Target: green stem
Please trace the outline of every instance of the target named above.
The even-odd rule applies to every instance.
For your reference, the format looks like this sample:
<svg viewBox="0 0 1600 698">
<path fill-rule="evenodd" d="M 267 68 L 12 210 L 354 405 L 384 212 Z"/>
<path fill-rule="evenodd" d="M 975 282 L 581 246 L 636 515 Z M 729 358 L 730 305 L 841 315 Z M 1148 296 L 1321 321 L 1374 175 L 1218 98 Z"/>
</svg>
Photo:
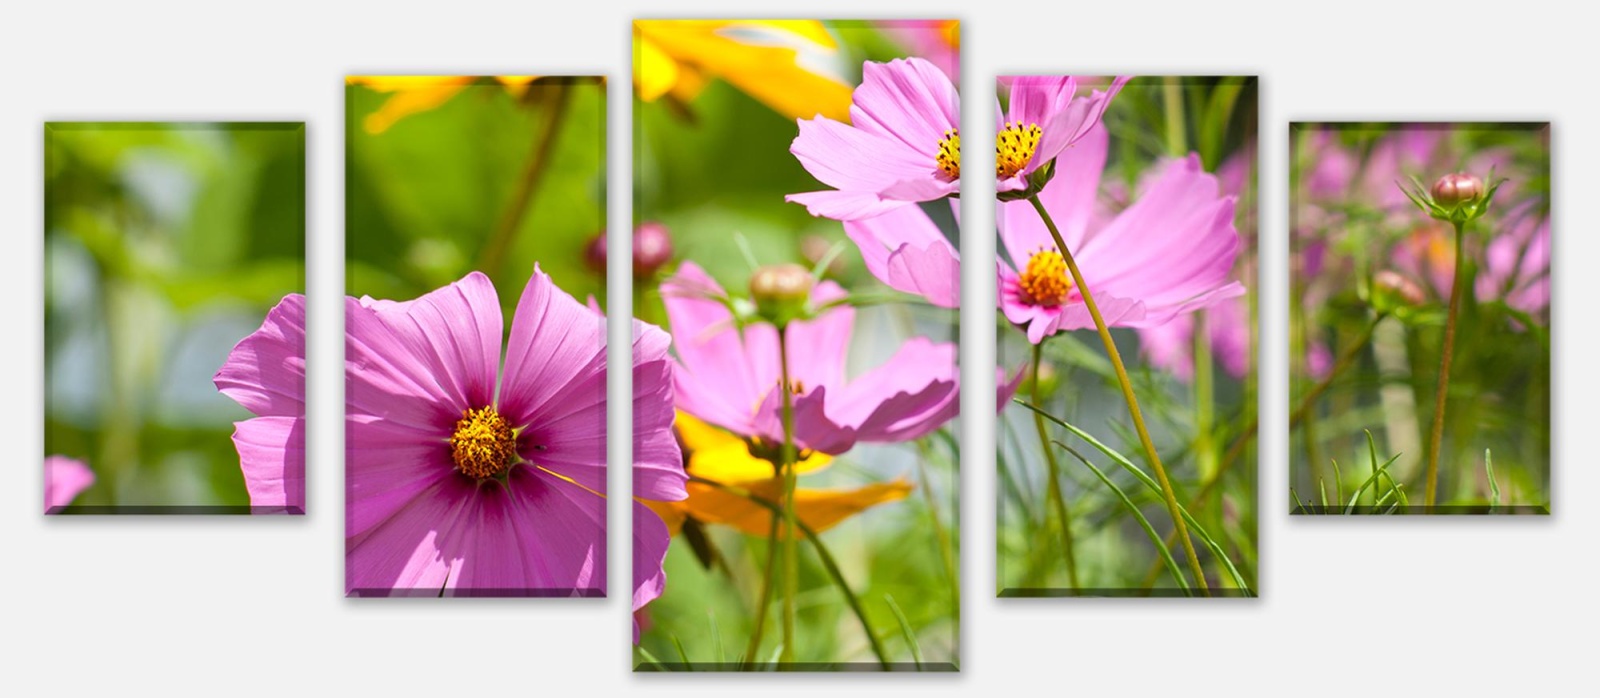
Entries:
<svg viewBox="0 0 1600 698">
<path fill-rule="evenodd" d="M 766 560 L 759 602 L 756 607 L 756 614 L 753 630 L 745 651 L 742 668 L 747 669 L 751 668 L 757 659 L 763 635 L 768 606 L 770 602 L 776 564 L 780 518 L 772 515 L 769 529 Z"/>
<path fill-rule="evenodd" d="M 796 524 L 800 533 L 811 543 L 831 580 L 838 588 L 860 623 L 881 668 L 887 671 L 890 667 L 887 653 L 878 635 L 870 623 L 860 600 L 848 584 L 830 551 L 823 543 L 815 530 L 802 521 Z M 689 481 L 704 484 L 743 498 L 777 515 L 782 513 L 783 507 L 742 488 L 691 476 Z"/>
<path fill-rule="evenodd" d="M 1080 587 L 1075 557 L 1071 520 L 1065 498 L 1060 486 L 1060 469 L 1043 416 L 1035 412 L 1034 421 L 1048 468 L 1048 482 L 1047 495 L 1054 514 L 1060 526 L 1063 549 L 1069 584 L 1074 590 Z M 1040 343 L 1033 346 L 1033 357 L 1031 373 L 1033 404 L 1043 405 L 1040 377 L 1043 343 L 1047 339 L 1041 339 Z"/>
<path fill-rule="evenodd" d="M 503 213 L 492 236 L 481 252 L 477 269 L 492 273 L 499 271 L 502 267 L 501 263 L 512 242 L 546 170 L 561 124 L 564 119 L 570 97 L 570 89 L 560 85 L 550 88 L 556 91 L 550 112 L 527 160 L 507 208 Z"/>
<path fill-rule="evenodd" d="M 1215 474 L 1218 464 L 1213 432 L 1215 421 L 1214 366 L 1209 336 L 1208 318 L 1205 311 L 1196 311 L 1194 315 L 1192 343 L 1193 341 L 1195 419 L 1197 435 L 1195 446 L 1198 469 L 1203 479 L 1208 479 Z"/>
<path fill-rule="evenodd" d="M 1029 200 L 1048 229 L 1094 322 L 1115 371 L 1131 417 L 1144 449 L 1160 485 L 1167 508 L 1183 546 L 1190 570 L 1203 594 L 1209 595 L 1209 588 L 1168 475 L 1142 417 L 1130 379 L 1110 332 L 1072 255 L 1053 220 L 1035 193 Z"/>
<path fill-rule="evenodd" d="M 1455 222 L 1454 226 L 1455 238 L 1455 262 L 1449 306 L 1442 349 L 1433 418 L 1428 452 L 1429 458 L 1426 470 L 1425 506 L 1434 506 L 1436 498 L 1438 467 L 1443 431 L 1451 363 L 1462 292 L 1464 266 L 1464 222 Z"/>
<path fill-rule="evenodd" d="M 1163 85 L 1164 106 L 1166 114 L 1166 142 L 1169 156 L 1182 157 L 1187 150 L 1186 141 L 1186 122 L 1183 102 L 1182 85 L 1177 78 L 1167 78 Z"/>
<path fill-rule="evenodd" d="M 785 572 L 782 617 L 783 648 L 780 654 L 780 662 L 787 664 L 794 661 L 794 643 L 798 586 L 798 544 L 796 532 L 798 523 L 795 508 L 797 450 L 794 435 L 793 393 L 787 356 L 787 340 L 786 327 L 780 326 L 777 331 L 782 398 L 782 419 L 784 434 L 781 469 L 783 473 L 782 514 L 784 521 L 783 552 Z"/>
</svg>

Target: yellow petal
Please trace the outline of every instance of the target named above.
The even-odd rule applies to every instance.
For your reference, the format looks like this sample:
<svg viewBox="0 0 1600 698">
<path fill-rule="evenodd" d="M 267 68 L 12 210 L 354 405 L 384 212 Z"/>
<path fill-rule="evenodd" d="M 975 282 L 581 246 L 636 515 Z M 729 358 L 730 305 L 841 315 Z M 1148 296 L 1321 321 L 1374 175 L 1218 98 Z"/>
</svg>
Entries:
<svg viewBox="0 0 1600 698">
<path fill-rule="evenodd" d="M 370 134 L 380 134 L 405 117 L 440 106 L 474 82 L 476 78 L 469 76 L 349 76 L 346 84 L 365 86 L 376 91 L 391 93 L 390 98 L 364 120 L 364 128 Z"/>
<path fill-rule="evenodd" d="M 635 63 L 634 81 L 640 98 L 646 102 L 652 102 L 673 89 L 679 78 L 678 64 L 655 44 L 642 37 L 636 29 L 634 37 Z"/>
<path fill-rule="evenodd" d="M 818 114 L 840 121 L 848 120 L 852 88 L 842 80 L 816 71 L 838 58 L 838 47 L 823 22 L 812 20 L 725 21 L 721 20 L 640 20 L 635 22 L 636 50 L 640 52 L 636 78 L 642 98 L 648 101 L 661 95 L 679 80 L 676 66 L 669 73 L 650 74 L 651 67 L 662 65 L 662 57 L 645 55 L 645 51 L 657 51 L 678 66 L 688 65 L 707 75 L 723 79 L 788 118 L 810 118 Z"/>
<path fill-rule="evenodd" d="M 685 447 L 690 453 L 688 471 L 691 475 L 730 484 L 757 482 L 773 478 L 775 471 L 771 462 L 751 455 L 744 440 L 728 432 L 708 424 L 680 410 L 677 414 L 676 427 Z M 826 454 L 814 452 L 796 465 L 796 472 L 802 474 L 819 471 L 831 463 L 832 457 Z"/>
<path fill-rule="evenodd" d="M 901 479 L 886 483 L 875 483 L 854 489 L 797 489 L 796 494 L 796 516 L 807 526 L 820 533 L 873 506 L 905 498 L 912 490 L 911 482 Z M 750 535 L 768 536 L 773 512 L 741 495 L 706 484 L 692 482 L 688 485 L 689 499 L 674 504 L 681 506 L 687 515 L 701 521 L 728 525 Z M 774 503 L 780 500 L 782 483 L 774 478 L 740 486 L 754 496 Z"/>
</svg>

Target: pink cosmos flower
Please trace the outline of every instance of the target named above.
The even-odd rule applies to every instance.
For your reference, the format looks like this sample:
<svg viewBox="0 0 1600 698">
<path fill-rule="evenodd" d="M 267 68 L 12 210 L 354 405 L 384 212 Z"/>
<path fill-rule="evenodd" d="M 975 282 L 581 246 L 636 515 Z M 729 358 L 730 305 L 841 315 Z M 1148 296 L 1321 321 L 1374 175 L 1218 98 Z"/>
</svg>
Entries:
<svg viewBox="0 0 1600 698">
<path fill-rule="evenodd" d="M 409 302 L 346 299 L 347 589 L 352 594 L 556 595 L 604 593 L 605 395 L 605 320 L 562 291 L 536 266 L 516 309 L 499 381 L 502 328 L 501 306 L 490 280 L 480 272 Z M 634 330 L 635 496 L 668 500 L 686 497 L 680 453 L 671 434 L 671 395 L 664 355 L 668 341 L 658 329 L 640 324 Z M 660 566 L 635 568 L 635 603 L 661 584 Z M 634 549 L 665 552 L 666 532 L 642 529 Z"/>
<path fill-rule="evenodd" d="M 997 192 L 1028 190 L 1028 177 L 1089 134 L 1100 122 L 1106 108 L 1131 77 L 1116 77 L 1106 91 L 1093 90 L 1089 96 L 1077 99 L 1078 80 L 1071 76 L 1001 76 L 1001 81 L 1009 84 L 1009 108 L 1002 113 L 997 101 L 996 112 L 1000 130 L 997 139 Z"/>
<path fill-rule="evenodd" d="M 882 282 L 894 289 L 921 296 L 934 305 L 947 308 L 957 308 L 960 303 L 960 264 L 959 253 L 929 217 L 919 206 L 902 206 L 879 216 L 842 222 L 846 234 L 857 246 L 869 271 Z"/>
<path fill-rule="evenodd" d="M 304 514 L 305 499 L 305 296 L 291 293 L 270 310 L 259 329 L 238 342 L 213 378 L 218 390 L 258 416 L 235 424 L 233 438 L 254 512 Z"/>
<path fill-rule="evenodd" d="M 900 442 L 925 436 L 955 416 L 959 407 L 955 345 L 918 337 L 907 340 L 888 362 L 853 379 L 846 379 L 844 367 L 856 312 L 848 306 L 839 306 L 810 321 L 794 322 L 788 326 L 790 376 L 794 391 L 795 438 L 799 448 L 834 454 L 844 453 L 859 442 Z M 661 286 L 679 360 L 674 375 L 678 407 L 707 422 L 748 437 L 774 444 L 783 443 L 781 376 L 776 329 L 763 323 L 738 330 L 728 309 L 713 297 L 723 295 L 721 288 L 695 264 L 687 262 Z M 843 289 L 830 281 L 815 286 L 810 297 L 818 305 L 845 296 Z"/>
<path fill-rule="evenodd" d="M 95 482 L 95 475 L 83 462 L 63 456 L 50 456 L 44 459 L 44 501 L 46 513 L 52 513 L 53 509 L 68 506 L 77 495 Z"/>
<path fill-rule="evenodd" d="M 1244 294 L 1244 287 L 1228 278 L 1241 242 L 1234 226 L 1235 198 L 1220 194 L 1217 178 L 1203 171 L 1196 155 L 1169 163 L 1130 206 L 1102 226 L 1092 225 L 1096 195 L 1109 141 L 1104 127 L 1096 127 L 1079 142 L 1073 156 L 1059 161 L 1055 176 L 1039 195 L 1076 260 L 1108 326 L 1141 327 L 1161 325 L 1176 316 Z M 1030 342 L 1037 343 L 1058 331 L 1091 328 L 1095 326 L 1044 223 L 1028 201 L 1013 201 L 998 204 L 995 216 L 1002 244 L 1021 271 L 998 261 L 1000 307 L 1009 321 L 1025 327 Z"/>
<path fill-rule="evenodd" d="M 927 60 L 913 57 L 883 63 L 865 62 L 862 83 L 852 94 L 851 125 L 820 117 L 798 121 L 799 132 L 790 149 L 809 173 L 834 190 L 790 194 L 785 200 L 805 205 L 813 215 L 841 220 L 872 217 L 911 203 L 942 198 L 959 192 L 959 108 L 957 91 L 947 76 Z"/>
</svg>

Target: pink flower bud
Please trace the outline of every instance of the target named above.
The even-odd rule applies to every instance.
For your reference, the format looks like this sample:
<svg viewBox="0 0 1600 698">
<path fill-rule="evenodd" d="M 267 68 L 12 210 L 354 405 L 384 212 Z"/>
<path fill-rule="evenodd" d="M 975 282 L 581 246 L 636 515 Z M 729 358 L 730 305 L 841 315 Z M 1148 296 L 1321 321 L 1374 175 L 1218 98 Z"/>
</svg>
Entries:
<svg viewBox="0 0 1600 698">
<path fill-rule="evenodd" d="M 583 250 L 583 255 L 585 266 L 594 272 L 603 276 L 607 273 L 607 239 L 606 231 L 602 230 L 586 244 Z"/>
<path fill-rule="evenodd" d="M 669 261 L 674 253 L 669 229 L 661 223 L 652 221 L 642 223 L 633 230 L 633 272 L 636 277 L 650 277 Z"/>
<path fill-rule="evenodd" d="M 1480 178 L 1466 173 L 1452 173 L 1440 177 L 1434 184 L 1431 190 L 1434 201 L 1441 206 L 1452 207 L 1481 197 L 1484 192 L 1484 183 Z"/>
</svg>

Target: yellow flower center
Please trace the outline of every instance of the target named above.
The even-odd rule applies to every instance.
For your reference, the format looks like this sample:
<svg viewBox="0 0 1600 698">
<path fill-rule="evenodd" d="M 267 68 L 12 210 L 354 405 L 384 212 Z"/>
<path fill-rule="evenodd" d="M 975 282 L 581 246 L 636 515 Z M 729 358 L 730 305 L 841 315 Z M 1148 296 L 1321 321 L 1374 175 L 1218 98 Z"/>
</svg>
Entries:
<svg viewBox="0 0 1600 698">
<path fill-rule="evenodd" d="M 1014 176 L 1028 165 L 1035 153 L 1042 134 L 1040 127 L 1035 124 L 1024 125 L 1019 122 L 1007 123 L 997 135 L 996 150 L 996 170 L 998 178 L 1003 179 Z"/>
<path fill-rule="evenodd" d="M 507 472 L 517 459 L 516 437 L 510 423 L 490 405 L 479 409 L 466 409 L 456 424 L 454 434 L 449 440 L 454 467 L 463 474 L 479 480 L 497 477 Z"/>
<path fill-rule="evenodd" d="M 937 164 L 939 169 L 946 181 L 957 181 L 960 176 L 960 137 L 957 129 L 946 130 L 943 138 L 939 143 L 939 152 L 937 158 Z"/>
<path fill-rule="evenodd" d="M 1053 249 L 1049 250 L 1041 249 L 1030 257 L 1019 279 L 1019 285 L 1024 295 L 1035 304 L 1043 306 L 1058 306 L 1067 301 L 1074 286 L 1068 276 L 1066 264 L 1061 254 Z"/>
</svg>

